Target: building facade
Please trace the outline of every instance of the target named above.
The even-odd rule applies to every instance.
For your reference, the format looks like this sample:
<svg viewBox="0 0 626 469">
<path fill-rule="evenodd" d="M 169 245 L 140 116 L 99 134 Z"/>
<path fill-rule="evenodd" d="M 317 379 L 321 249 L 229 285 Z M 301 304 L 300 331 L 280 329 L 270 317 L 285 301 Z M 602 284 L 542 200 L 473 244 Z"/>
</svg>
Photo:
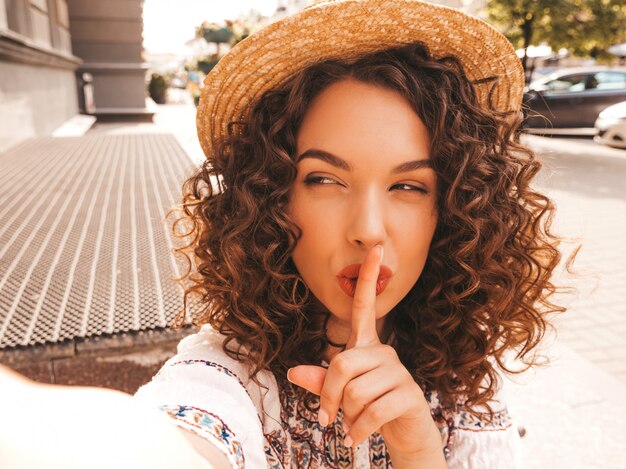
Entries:
<svg viewBox="0 0 626 469">
<path fill-rule="evenodd" d="M 143 59 L 143 21 L 142 16 L 143 0 L 110 0 L 104 1 L 82 0 L 67 0 L 69 9 L 69 18 L 72 47 L 74 54 L 81 58 L 82 62 L 77 70 L 78 84 L 81 85 L 84 74 L 89 74 L 93 81 L 94 114 L 99 117 L 104 116 L 151 116 L 152 112 L 146 109 L 146 95 L 145 76 L 147 67 Z M 81 111 L 86 112 L 85 103 L 80 99 Z"/>
<path fill-rule="evenodd" d="M 0 151 L 28 138 L 48 135 L 80 111 L 92 114 L 124 116 L 151 115 L 146 109 L 145 66 L 142 56 L 142 0 L 109 0 L 102 2 L 87 0 L 0 0 Z M 82 77 L 89 77 L 89 73 L 93 81 L 93 106 L 86 106 Z"/>
<path fill-rule="evenodd" d="M 69 24 L 68 6 L 65 0 L 0 0 L 0 151 L 30 137 L 49 134 L 64 122 L 78 112 L 78 105 L 75 73 L 81 62 L 79 58 L 72 54 Z"/>
</svg>

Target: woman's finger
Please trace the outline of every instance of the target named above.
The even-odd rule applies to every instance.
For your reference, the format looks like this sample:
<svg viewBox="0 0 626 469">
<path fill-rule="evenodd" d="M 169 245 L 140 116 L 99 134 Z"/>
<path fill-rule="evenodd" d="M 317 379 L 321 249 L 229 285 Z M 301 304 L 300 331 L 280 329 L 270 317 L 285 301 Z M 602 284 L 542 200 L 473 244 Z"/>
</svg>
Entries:
<svg viewBox="0 0 626 469">
<path fill-rule="evenodd" d="M 363 411 L 372 403 L 389 392 L 397 388 L 402 386 L 406 379 L 398 368 L 389 366 L 381 366 L 350 381 L 344 389 L 342 402 L 342 406 L 345 424 L 349 427 L 355 422 Z"/>
<path fill-rule="evenodd" d="M 387 345 L 380 344 L 371 346 L 346 350 L 335 356 L 330 362 L 320 394 L 320 410 L 323 410 L 328 418 L 328 422 L 332 422 L 336 417 L 339 407 L 341 407 L 344 394 L 344 388 L 354 379 L 379 367 L 391 359 L 397 359 L 397 355 L 394 349 Z M 322 423 L 326 417 L 322 417 Z"/>
<path fill-rule="evenodd" d="M 414 392 L 411 387 L 406 386 L 401 388 L 397 388 L 385 394 L 370 404 L 361 412 L 356 420 L 352 423 L 348 429 L 347 436 L 345 440 L 346 446 L 358 445 L 372 434 L 376 432 L 380 432 L 382 426 L 411 412 L 410 406 L 416 399 L 410 394 Z M 415 410 L 415 419 L 419 418 L 419 414 Z"/>
<path fill-rule="evenodd" d="M 289 369 L 287 375 L 289 381 L 303 388 L 316 395 L 320 395 L 326 377 L 327 371 L 325 368 L 319 366 L 309 365 L 299 365 Z"/>
<path fill-rule="evenodd" d="M 382 246 L 378 245 L 368 251 L 361 266 L 352 305 L 352 315 L 351 334 L 347 343 L 347 348 L 357 347 L 374 343 L 380 343 L 376 327 L 376 290 L 383 254 L 383 250 Z"/>
</svg>

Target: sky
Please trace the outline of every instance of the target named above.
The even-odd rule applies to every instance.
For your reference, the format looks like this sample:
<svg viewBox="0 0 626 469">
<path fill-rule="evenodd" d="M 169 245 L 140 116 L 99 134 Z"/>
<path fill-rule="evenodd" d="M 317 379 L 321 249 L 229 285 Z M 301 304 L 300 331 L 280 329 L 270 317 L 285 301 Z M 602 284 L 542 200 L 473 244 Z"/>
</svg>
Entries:
<svg viewBox="0 0 626 469">
<path fill-rule="evenodd" d="M 225 19 L 234 19 L 253 8 L 267 17 L 276 11 L 277 0 L 144 0 L 143 12 L 144 24 L 144 49 L 151 53 L 177 53 L 182 50 L 186 41 L 193 39 L 196 27 L 206 20 L 210 22 L 220 22 Z"/>
</svg>

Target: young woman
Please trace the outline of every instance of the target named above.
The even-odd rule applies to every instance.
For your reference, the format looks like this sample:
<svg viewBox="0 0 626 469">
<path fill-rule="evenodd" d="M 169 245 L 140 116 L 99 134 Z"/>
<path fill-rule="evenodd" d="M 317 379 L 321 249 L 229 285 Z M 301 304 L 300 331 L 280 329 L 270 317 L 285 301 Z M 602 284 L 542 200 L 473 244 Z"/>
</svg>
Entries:
<svg viewBox="0 0 626 469">
<path fill-rule="evenodd" d="M 222 450 L 234 467 L 446 467 L 500 468 L 516 466 L 518 436 L 503 404 L 497 400 L 498 368 L 506 370 L 506 352 L 515 351 L 531 365 L 532 350 L 544 334 L 546 313 L 560 310 L 547 300 L 554 289 L 548 278 L 559 259 L 556 240 L 548 231 L 551 203 L 528 186 L 539 167 L 531 152 L 515 142 L 524 76 L 511 45 L 488 25 L 452 9 L 414 1 L 326 1 L 270 26 L 233 48 L 207 78 L 196 121 L 207 160 L 202 169 L 185 183 L 183 211 L 176 224 L 189 236 L 181 249 L 193 267 L 185 278 L 187 295 L 200 294 L 205 308 L 193 319 L 205 328 L 180 344 L 179 352 L 136 397 L 161 407 L 181 425 Z"/>
<path fill-rule="evenodd" d="M 529 187 L 540 165 L 516 139 L 524 80 L 521 65 L 508 41 L 485 23 L 455 10 L 414 0 L 344 0 L 317 4 L 269 26 L 236 45 L 208 75 L 198 111 L 198 131 L 208 161 L 185 183 L 183 203 L 173 229 L 184 242 L 177 250 L 187 256 L 191 268 L 180 281 L 187 296 L 199 295 L 201 307 L 192 319 L 202 329 L 180 343 L 178 353 L 135 395 L 135 403 L 162 410 L 183 432 L 194 451 L 216 467 L 405 468 L 519 468 L 518 433 L 498 395 L 500 371 L 506 371 L 509 352 L 528 366 L 534 365 L 533 351 L 545 332 L 547 314 L 563 310 L 548 300 L 555 288 L 548 280 L 560 257 L 549 224 L 553 208 L 549 200 Z"/>
</svg>

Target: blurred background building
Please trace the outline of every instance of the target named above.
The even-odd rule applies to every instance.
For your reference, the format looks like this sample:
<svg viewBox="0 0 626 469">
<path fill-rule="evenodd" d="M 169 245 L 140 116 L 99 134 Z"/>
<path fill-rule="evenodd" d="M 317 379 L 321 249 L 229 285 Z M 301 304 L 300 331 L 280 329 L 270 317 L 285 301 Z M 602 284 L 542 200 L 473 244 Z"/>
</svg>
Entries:
<svg viewBox="0 0 626 469">
<path fill-rule="evenodd" d="M 68 6 L 66 0 L 0 0 L 0 110 L 0 151 L 19 141 L 35 136 L 48 134 L 78 112 L 75 73 L 82 61 L 72 53 Z"/>
<path fill-rule="evenodd" d="M 94 2 L 87 0 L 0 0 L 0 127 L 0 151 L 30 137 L 48 135 L 81 111 L 96 115 L 149 115 L 145 100 L 145 68 L 142 58 L 142 0 L 112 0 L 105 2 Z"/>
<path fill-rule="evenodd" d="M 84 82 L 83 77 L 93 80 L 93 109 L 86 109 L 91 105 L 83 99 L 85 93 L 79 93 L 81 111 L 86 111 L 97 116 L 151 116 L 154 112 L 146 108 L 145 93 L 145 75 L 147 68 L 142 58 L 143 44 L 142 0 L 108 0 L 104 2 L 96 2 L 89 0 L 68 0 L 72 51 L 83 60 L 77 71 L 79 87 Z"/>
</svg>

